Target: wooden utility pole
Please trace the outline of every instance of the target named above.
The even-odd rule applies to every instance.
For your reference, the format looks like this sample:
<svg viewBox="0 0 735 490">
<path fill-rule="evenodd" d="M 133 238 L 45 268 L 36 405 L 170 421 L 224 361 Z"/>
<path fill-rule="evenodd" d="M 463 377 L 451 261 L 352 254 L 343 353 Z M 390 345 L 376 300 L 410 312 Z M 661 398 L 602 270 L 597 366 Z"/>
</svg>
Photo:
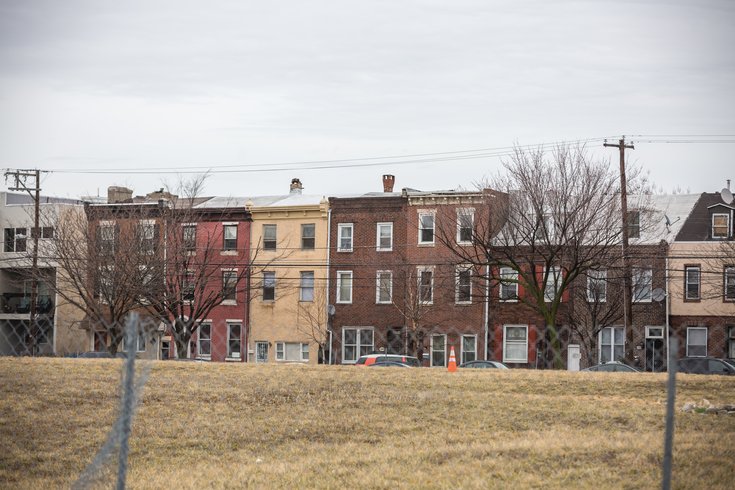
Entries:
<svg viewBox="0 0 735 490">
<path fill-rule="evenodd" d="M 9 190 L 26 192 L 34 199 L 34 227 L 31 233 L 33 241 L 32 260 L 30 310 L 29 312 L 30 320 L 30 337 L 28 343 L 28 347 L 31 355 L 35 356 L 37 352 L 38 338 L 37 306 L 38 286 L 38 247 L 40 232 L 40 170 L 36 169 L 34 170 L 23 169 L 19 170 L 9 170 L 5 172 L 5 177 L 7 182 L 8 177 L 12 176 L 14 180 L 14 186 L 8 188 Z M 32 186 L 26 181 L 33 178 L 33 184 Z"/>
<path fill-rule="evenodd" d="M 624 135 L 617 144 L 611 144 L 604 141 L 604 147 L 613 147 L 618 148 L 620 157 L 621 200 L 622 228 L 622 257 L 623 279 L 623 302 L 624 324 L 626 339 L 626 343 L 632 343 L 632 297 L 633 293 L 632 288 L 632 281 L 628 259 L 629 236 L 628 221 L 627 192 L 627 184 L 625 168 L 625 149 L 634 149 L 633 144 L 626 145 Z"/>
</svg>

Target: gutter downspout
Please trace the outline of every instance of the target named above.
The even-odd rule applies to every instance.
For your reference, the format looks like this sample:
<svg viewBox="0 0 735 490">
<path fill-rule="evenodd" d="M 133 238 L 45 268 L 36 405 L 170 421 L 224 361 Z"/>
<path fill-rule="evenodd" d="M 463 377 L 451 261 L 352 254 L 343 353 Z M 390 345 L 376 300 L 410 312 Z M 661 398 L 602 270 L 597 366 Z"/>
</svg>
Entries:
<svg viewBox="0 0 735 490">
<path fill-rule="evenodd" d="M 325 290 L 326 306 L 325 310 L 326 316 L 326 324 L 328 329 L 329 339 L 329 354 L 328 365 L 332 365 L 333 353 L 333 336 L 332 325 L 330 324 L 329 303 L 330 298 L 329 295 L 330 277 L 331 237 L 331 206 L 328 207 L 327 214 L 327 218 L 328 220 L 327 225 L 326 272 Z"/>
<path fill-rule="evenodd" d="M 666 367 L 666 371 L 669 372 L 669 364 L 668 359 L 670 359 L 669 354 L 669 341 L 670 319 L 670 310 L 671 306 L 669 294 L 669 258 L 667 253 L 665 260 L 665 275 L 666 313 L 666 317 L 665 342 L 665 346 L 664 350 L 665 354 L 665 359 L 667 359 Z"/>
<path fill-rule="evenodd" d="M 484 311 L 484 355 L 483 359 L 488 361 L 488 356 L 489 326 L 489 305 L 490 283 L 490 265 L 486 265 L 485 284 Z"/>
</svg>

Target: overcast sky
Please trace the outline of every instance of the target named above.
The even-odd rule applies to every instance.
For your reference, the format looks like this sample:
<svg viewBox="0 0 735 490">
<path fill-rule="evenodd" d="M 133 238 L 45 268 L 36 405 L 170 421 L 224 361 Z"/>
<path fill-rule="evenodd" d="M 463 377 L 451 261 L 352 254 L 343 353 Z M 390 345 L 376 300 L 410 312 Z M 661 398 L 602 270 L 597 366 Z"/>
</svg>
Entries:
<svg viewBox="0 0 735 490">
<path fill-rule="evenodd" d="M 238 196 L 287 193 L 291 177 L 300 177 L 307 193 L 329 195 L 381 190 L 381 174 L 396 174 L 396 188 L 441 189 L 469 186 L 500 168 L 498 156 L 437 161 L 436 156 L 392 159 L 431 161 L 388 165 L 385 160 L 345 161 L 346 169 L 306 169 L 335 163 L 300 165 L 290 163 L 449 152 L 633 134 L 636 147 L 629 156 L 648 170 L 654 183 L 668 191 L 678 187 L 696 192 L 720 190 L 735 173 L 735 1 L 716 1 L 432 1 L 160 1 L 0 0 L 0 167 L 48 169 L 41 182 L 45 193 L 61 196 L 104 195 L 108 185 L 127 185 L 140 195 L 177 180 L 176 170 L 199 166 L 215 170 L 207 185 L 207 194 Z M 617 161 L 616 149 L 603 149 L 600 140 L 587 144 L 597 156 Z M 88 172 L 129 169 L 129 173 L 101 174 Z M 732 135 L 706 138 L 669 135 Z M 258 172 L 228 172 L 245 166 Z M 673 139 L 697 142 L 664 143 Z"/>
</svg>

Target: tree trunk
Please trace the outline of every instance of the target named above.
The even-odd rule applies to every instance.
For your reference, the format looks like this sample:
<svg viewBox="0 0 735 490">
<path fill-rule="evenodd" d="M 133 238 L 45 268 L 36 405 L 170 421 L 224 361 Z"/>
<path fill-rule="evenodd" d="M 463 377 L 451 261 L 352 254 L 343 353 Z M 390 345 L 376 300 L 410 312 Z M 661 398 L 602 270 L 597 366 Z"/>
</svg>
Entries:
<svg viewBox="0 0 735 490">
<path fill-rule="evenodd" d="M 552 361 L 552 365 L 554 369 L 563 369 L 564 367 L 563 358 L 561 354 L 561 341 L 559 337 L 559 333 L 555 325 L 547 325 L 547 330 L 549 333 L 549 340 L 551 351 L 553 357 Z"/>
<path fill-rule="evenodd" d="M 178 333 L 174 332 L 174 340 L 176 347 L 176 359 L 188 359 L 188 346 L 190 339 L 190 335 L 186 335 L 182 333 Z"/>
</svg>

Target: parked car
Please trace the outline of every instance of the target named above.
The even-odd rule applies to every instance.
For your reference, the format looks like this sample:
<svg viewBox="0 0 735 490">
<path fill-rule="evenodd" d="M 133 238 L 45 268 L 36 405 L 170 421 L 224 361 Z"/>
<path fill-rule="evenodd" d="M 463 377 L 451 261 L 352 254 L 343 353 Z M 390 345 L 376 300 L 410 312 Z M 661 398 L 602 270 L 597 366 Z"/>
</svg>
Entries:
<svg viewBox="0 0 735 490">
<path fill-rule="evenodd" d="M 640 372 L 640 370 L 632 366 L 616 361 L 610 361 L 583 369 L 580 371 L 599 372 Z"/>
<path fill-rule="evenodd" d="M 506 365 L 501 362 L 488 360 L 476 360 L 460 364 L 458 367 L 463 368 L 469 368 L 492 369 L 509 369 Z"/>
<path fill-rule="evenodd" d="M 381 360 L 368 365 L 368 367 L 399 367 L 410 368 L 415 367 L 406 363 L 392 360 Z"/>
<path fill-rule="evenodd" d="M 420 363 L 417 357 L 398 354 L 371 354 L 362 356 L 357 360 L 356 365 L 361 366 L 359 365 L 368 366 L 377 362 L 394 361 L 406 364 L 412 367 L 420 367 Z"/>
<path fill-rule="evenodd" d="M 735 366 L 731 365 L 728 361 L 711 357 L 685 357 L 678 360 L 678 371 L 683 373 L 692 374 L 710 374 L 735 375 Z"/>
</svg>

